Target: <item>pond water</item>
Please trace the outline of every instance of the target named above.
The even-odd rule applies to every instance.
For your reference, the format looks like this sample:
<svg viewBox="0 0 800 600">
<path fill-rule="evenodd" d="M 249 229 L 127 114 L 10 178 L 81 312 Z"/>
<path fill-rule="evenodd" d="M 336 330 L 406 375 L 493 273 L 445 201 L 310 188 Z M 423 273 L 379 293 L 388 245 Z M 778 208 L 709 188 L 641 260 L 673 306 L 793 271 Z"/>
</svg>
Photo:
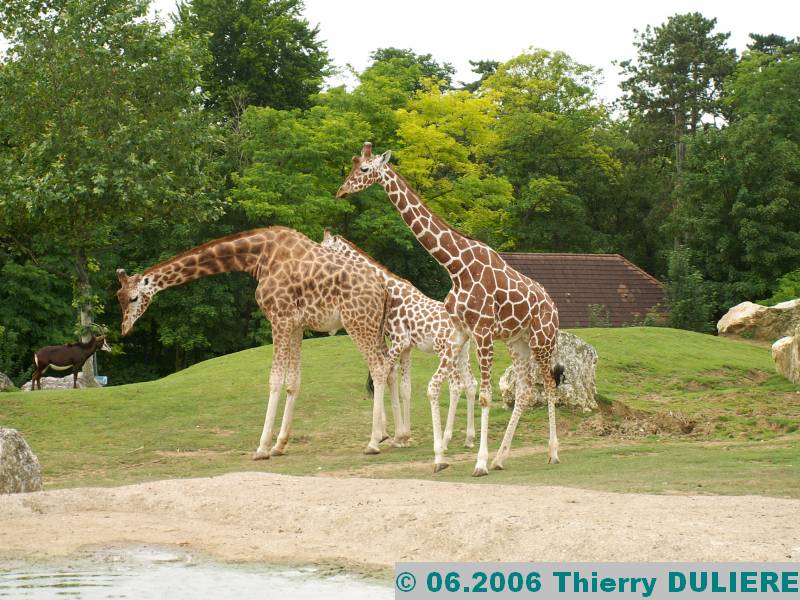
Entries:
<svg viewBox="0 0 800 600">
<path fill-rule="evenodd" d="M 146 548 L 107 550 L 72 560 L 0 562 L 0 598 L 30 598 L 38 600 L 79 598 L 89 600 L 101 599 L 194 600 L 209 598 L 216 600 L 236 599 L 283 600 L 358 600 L 389 599 L 394 597 L 392 586 L 373 580 L 311 567 L 303 568 L 286 568 L 217 563 L 179 550 Z"/>
</svg>

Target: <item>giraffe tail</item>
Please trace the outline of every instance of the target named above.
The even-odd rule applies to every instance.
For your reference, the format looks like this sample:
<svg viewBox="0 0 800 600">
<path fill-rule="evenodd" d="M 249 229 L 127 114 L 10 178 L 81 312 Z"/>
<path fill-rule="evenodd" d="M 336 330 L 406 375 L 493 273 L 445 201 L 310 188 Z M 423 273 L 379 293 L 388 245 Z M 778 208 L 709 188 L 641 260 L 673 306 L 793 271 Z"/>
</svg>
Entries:
<svg viewBox="0 0 800 600">
<path fill-rule="evenodd" d="M 556 383 L 556 388 L 564 381 L 565 377 L 564 378 L 565 369 L 564 365 L 558 362 L 552 370 L 552 374 L 554 379 Z"/>
</svg>

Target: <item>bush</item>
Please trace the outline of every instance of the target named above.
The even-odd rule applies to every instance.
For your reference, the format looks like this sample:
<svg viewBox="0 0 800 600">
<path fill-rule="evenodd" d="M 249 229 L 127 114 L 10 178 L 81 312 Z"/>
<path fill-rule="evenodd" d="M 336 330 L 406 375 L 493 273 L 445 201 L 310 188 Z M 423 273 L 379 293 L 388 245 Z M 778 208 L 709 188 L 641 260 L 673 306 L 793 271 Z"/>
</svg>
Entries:
<svg viewBox="0 0 800 600">
<path fill-rule="evenodd" d="M 712 289 L 692 262 L 688 248 L 680 247 L 671 252 L 668 259 L 667 298 L 669 309 L 669 323 L 671 327 L 702 332 L 710 332 L 714 330 L 712 319 L 714 308 L 714 301 Z"/>
</svg>

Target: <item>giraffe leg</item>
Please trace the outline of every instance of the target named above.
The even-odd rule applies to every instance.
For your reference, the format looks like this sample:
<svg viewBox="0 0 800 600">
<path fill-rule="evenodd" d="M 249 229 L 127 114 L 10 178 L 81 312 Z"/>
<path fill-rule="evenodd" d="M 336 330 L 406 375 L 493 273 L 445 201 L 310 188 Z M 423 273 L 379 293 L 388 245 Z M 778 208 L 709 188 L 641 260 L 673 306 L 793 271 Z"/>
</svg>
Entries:
<svg viewBox="0 0 800 600">
<path fill-rule="evenodd" d="M 403 419 L 401 409 L 399 391 L 399 375 L 397 365 L 389 372 L 387 384 L 389 390 L 393 414 L 394 424 L 394 437 L 392 443 L 392 447 L 404 447 L 402 436 L 404 431 Z"/>
<path fill-rule="evenodd" d="M 289 354 L 289 345 L 290 331 L 285 327 L 277 326 L 273 321 L 273 358 L 269 381 L 270 392 L 264 424 L 258 448 L 253 456 L 253 460 L 270 459 L 270 445 L 272 438 L 272 433 L 281 391 L 284 382 Z"/>
<path fill-rule="evenodd" d="M 452 439 L 456 412 L 462 387 L 458 376 L 451 373 L 451 377 L 448 377 L 449 401 L 448 413 L 442 442 L 444 452 L 447 450 L 449 443 Z"/>
<path fill-rule="evenodd" d="M 557 432 L 555 412 L 556 388 L 556 383 L 552 372 L 551 363 L 551 351 L 537 348 L 533 350 L 535 360 L 539 367 L 544 383 L 545 391 L 547 399 L 549 434 L 548 453 L 548 463 L 553 464 L 559 464 L 558 452 L 559 444 L 557 436 Z"/>
<path fill-rule="evenodd" d="M 509 344 L 514 372 L 517 373 L 515 391 L 515 405 L 501 444 L 491 465 L 492 469 L 502 470 L 504 461 L 510 452 L 512 440 L 521 415 L 529 402 L 531 391 L 532 379 L 530 375 L 530 350 L 526 342 Z"/>
<path fill-rule="evenodd" d="M 475 335 L 477 353 L 481 377 L 479 402 L 481 406 L 481 422 L 479 450 L 473 476 L 476 477 L 488 475 L 487 465 L 488 461 L 488 433 L 489 413 L 491 405 L 492 392 L 491 383 L 491 370 L 493 358 L 493 338 L 491 330 L 487 329 L 480 335 Z"/>
<path fill-rule="evenodd" d="M 379 323 L 374 323 L 368 315 L 353 313 L 348 315 L 342 314 L 343 323 L 368 365 L 374 386 L 371 436 L 364 453 L 370 455 L 380 454 L 380 449 L 379 445 L 382 440 L 384 408 L 384 396 L 389 370 L 393 367 L 396 357 L 391 350 L 385 354 L 385 344 L 380 334 Z M 365 324 L 372 324 L 374 328 L 365 327 Z"/>
<path fill-rule="evenodd" d="M 460 350 L 458 367 L 460 374 L 462 388 L 466 397 L 467 405 L 467 427 L 465 443 L 466 448 L 474 448 L 475 430 L 474 408 L 477 383 L 470 369 L 469 356 L 469 340 L 467 339 Z"/>
<path fill-rule="evenodd" d="M 400 395 L 402 403 L 402 409 L 403 429 L 402 440 L 405 446 L 408 446 L 411 433 L 411 413 L 410 409 L 411 401 L 411 355 L 410 349 L 399 356 L 400 388 Z"/>
<path fill-rule="evenodd" d="M 295 402 L 300 389 L 301 375 L 301 363 L 300 358 L 303 335 L 303 327 L 298 327 L 291 335 L 289 350 L 289 361 L 286 376 L 286 397 L 281 427 L 275 444 L 270 452 L 270 456 L 282 456 L 285 452 L 285 448 L 290 434 Z"/>
<path fill-rule="evenodd" d="M 444 451 L 443 438 L 441 428 L 441 419 L 439 407 L 439 395 L 442 382 L 446 373 L 449 369 L 447 355 L 442 355 L 439 365 L 428 385 L 428 396 L 431 407 L 432 422 L 434 449 L 435 460 L 434 461 L 434 474 L 450 466 L 444 460 Z"/>
</svg>

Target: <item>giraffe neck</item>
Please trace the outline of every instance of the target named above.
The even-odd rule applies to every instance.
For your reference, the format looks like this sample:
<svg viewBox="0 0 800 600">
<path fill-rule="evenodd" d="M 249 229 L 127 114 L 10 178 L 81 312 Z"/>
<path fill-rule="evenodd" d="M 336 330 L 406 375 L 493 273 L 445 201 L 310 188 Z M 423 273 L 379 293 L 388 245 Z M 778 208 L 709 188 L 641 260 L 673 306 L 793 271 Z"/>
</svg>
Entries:
<svg viewBox="0 0 800 600">
<path fill-rule="evenodd" d="M 246 272 L 255 277 L 258 276 L 259 258 L 264 255 L 266 244 L 260 232 L 253 231 L 242 234 L 237 234 L 209 242 L 184 252 L 144 271 L 142 278 L 150 278 L 150 287 L 156 292 L 207 276 L 229 272 Z"/>
<path fill-rule="evenodd" d="M 381 184 L 404 220 L 420 243 L 429 253 L 440 264 L 452 275 L 456 274 L 464 267 L 460 257 L 462 251 L 474 245 L 473 241 L 452 228 L 426 206 L 417 194 L 388 164 L 381 173 Z"/>
</svg>

